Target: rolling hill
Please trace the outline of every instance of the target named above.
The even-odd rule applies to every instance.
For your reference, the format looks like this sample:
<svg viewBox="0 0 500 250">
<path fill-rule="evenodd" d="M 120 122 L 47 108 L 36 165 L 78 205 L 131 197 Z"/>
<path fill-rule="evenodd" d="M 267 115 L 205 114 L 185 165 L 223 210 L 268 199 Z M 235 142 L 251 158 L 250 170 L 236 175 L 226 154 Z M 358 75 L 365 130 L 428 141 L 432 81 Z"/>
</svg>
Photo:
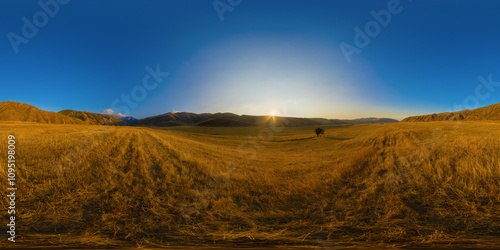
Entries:
<svg viewBox="0 0 500 250">
<path fill-rule="evenodd" d="M 135 126 L 155 126 L 159 127 L 178 126 L 207 126 L 212 127 L 253 126 L 262 126 L 271 122 L 278 126 L 297 127 L 327 125 L 350 124 L 384 123 L 389 123 L 398 122 L 397 120 L 386 118 L 366 118 L 350 120 L 329 119 L 321 118 L 310 118 L 258 116 L 244 115 L 238 115 L 230 113 L 214 113 L 216 114 L 206 113 L 198 114 L 186 112 L 178 112 L 176 113 L 168 113 L 161 115 L 145 118 L 134 123 Z"/>
<path fill-rule="evenodd" d="M 355 124 L 364 124 L 381 123 L 392 123 L 399 122 L 399 121 L 394 119 L 388 118 L 380 118 L 370 117 L 368 118 L 363 118 L 351 120 L 347 120 L 349 123 L 349 121 Z"/>
<path fill-rule="evenodd" d="M 134 125 L 137 126 L 157 126 L 161 127 L 176 126 L 191 125 L 195 125 L 207 119 L 212 114 L 197 114 L 185 112 L 169 113 L 171 112 L 165 114 L 146 118 L 138 120 Z"/>
<path fill-rule="evenodd" d="M 101 114 L 84 111 L 64 110 L 57 112 L 45 111 L 37 108 L 31 105 L 17 102 L 6 101 L 4 102 L 0 102 L 0 121 L 15 121 L 30 122 L 56 124 L 79 124 L 102 125 L 129 125 L 139 120 L 133 117 L 125 116 L 120 117 L 106 114 Z"/>
<path fill-rule="evenodd" d="M 219 118 L 215 117 L 217 118 L 210 118 L 201 122 L 197 123 L 196 126 L 216 127 L 242 127 L 253 126 L 253 124 L 242 121 L 234 120 L 223 118 Z"/>
<path fill-rule="evenodd" d="M 93 113 L 88 111 L 63 110 L 58 112 L 58 113 L 71 117 L 81 120 L 88 124 L 95 125 L 126 125 L 128 124 L 124 121 L 116 117 L 110 115 Z"/>
<path fill-rule="evenodd" d="M 138 121 L 140 119 L 134 118 L 136 117 L 126 116 L 114 116 L 117 117 L 119 119 L 120 119 L 126 123 L 128 125 L 130 125 Z"/>
<path fill-rule="evenodd" d="M 497 103 L 484 107 L 471 110 L 465 110 L 454 112 L 447 112 L 435 114 L 417 116 L 407 117 L 400 122 L 418 122 L 441 121 L 457 121 L 461 120 L 466 121 L 473 121 L 496 120 L 500 120 L 500 103 Z"/>
<path fill-rule="evenodd" d="M 0 102 L 0 121 L 14 121 L 33 122 L 42 123 L 65 124 L 86 124 L 83 121 L 78 119 L 54 112 L 46 111 L 41 110 L 33 106 L 27 104 L 8 101 Z"/>
</svg>

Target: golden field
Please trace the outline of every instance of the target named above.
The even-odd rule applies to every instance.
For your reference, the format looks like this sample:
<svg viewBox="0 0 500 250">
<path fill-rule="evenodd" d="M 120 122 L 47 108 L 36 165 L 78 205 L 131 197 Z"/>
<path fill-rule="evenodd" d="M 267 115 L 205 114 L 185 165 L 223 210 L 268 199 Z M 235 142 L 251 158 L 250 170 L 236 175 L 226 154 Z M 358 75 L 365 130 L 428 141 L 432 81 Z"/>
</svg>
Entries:
<svg viewBox="0 0 500 250">
<path fill-rule="evenodd" d="M 313 132 L 315 127 L 297 128 L 218 128 L 183 127 L 153 128 L 86 125 L 64 125 L 10 122 L 1 122 L 0 127 L 0 153 L 2 188 L 7 188 L 7 137 L 10 133 L 16 137 L 17 175 L 17 224 L 20 244 L 97 246 L 102 245 L 261 245 L 272 244 L 336 246 L 491 246 L 500 243 L 500 122 L 441 122 L 380 124 L 345 126 L 325 126 L 326 135 L 317 138 Z M 5 198 L 1 200 L 5 212 L 8 206 Z"/>
</svg>

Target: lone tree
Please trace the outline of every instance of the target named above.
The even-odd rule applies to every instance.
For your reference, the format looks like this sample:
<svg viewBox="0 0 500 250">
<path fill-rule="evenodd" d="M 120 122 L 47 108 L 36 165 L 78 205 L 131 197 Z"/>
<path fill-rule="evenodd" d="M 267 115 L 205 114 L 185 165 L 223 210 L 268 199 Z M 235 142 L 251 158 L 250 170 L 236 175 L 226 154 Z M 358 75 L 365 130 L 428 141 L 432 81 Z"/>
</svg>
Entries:
<svg viewBox="0 0 500 250">
<path fill-rule="evenodd" d="M 324 129 L 320 128 L 316 128 L 315 131 L 315 132 L 317 136 L 317 137 L 322 134 L 324 134 Z"/>
</svg>

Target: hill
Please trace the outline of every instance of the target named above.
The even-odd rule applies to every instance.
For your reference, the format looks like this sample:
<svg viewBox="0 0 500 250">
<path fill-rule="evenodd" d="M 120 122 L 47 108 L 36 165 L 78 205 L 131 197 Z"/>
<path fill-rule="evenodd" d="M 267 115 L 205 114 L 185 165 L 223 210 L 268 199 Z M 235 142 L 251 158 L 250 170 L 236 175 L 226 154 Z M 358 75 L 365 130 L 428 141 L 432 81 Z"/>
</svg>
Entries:
<svg viewBox="0 0 500 250">
<path fill-rule="evenodd" d="M 471 114 L 464 120 L 467 120 L 471 121 L 482 120 L 500 120 L 500 103 L 496 103 L 498 104 L 493 104 L 488 106 L 472 110 Z"/>
<path fill-rule="evenodd" d="M 140 119 L 134 118 L 136 117 L 126 116 L 118 116 L 117 118 L 121 119 L 123 121 L 128 125 L 130 125 L 138 121 Z"/>
<path fill-rule="evenodd" d="M 134 123 L 133 125 L 138 126 L 157 126 L 161 127 L 195 125 L 207 119 L 212 114 L 197 114 L 185 112 L 181 112 L 171 113 L 170 112 L 165 114 L 141 119 Z"/>
<path fill-rule="evenodd" d="M 263 126 L 271 123 L 277 126 L 296 127 L 345 124 L 356 124 L 379 123 L 389 123 L 398 122 L 397 120 L 386 118 L 366 118 L 350 120 L 329 119 L 321 118 L 306 118 L 270 116 L 237 115 L 232 113 L 218 113 L 214 114 L 208 113 L 199 114 L 186 112 L 179 112 L 175 113 L 168 113 L 161 115 L 145 118 L 134 123 L 135 126 L 155 126 L 159 127 L 180 126 L 207 126 L 211 127 L 252 126 Z"/>
<path fill-rule="evenodd" d="M 81 120 L 88 124 L 95 125 L 126 125 L 128 124 L 124 121 L 116 117 L 110 115 L 102 114 L 98 114 L 86 111 L 64 110 L 63 110 L 58 112 L 58 113 L 71 117 Z"/>
<path fill-rule="evenodd" d="M 84 122 L 78 119 L 54 112 L 46 111 L 41 110 L 33 106 L 27 104 L 8 101 L 0 102 L 0 121 L 13 121 L 34 122 L 41 123 L 64 124 L 84 124 Z"/>
<path fill-rule="evenodd" d="M 395 123 L 400 121 L 394 119 L 388 118 L 379 118 L 371 117 L 369 118 L 363 118 L 351 120 L 350 121 L 355 124 L 364 124 L 381 123 Z"/>
<path fill-rule="evenodd" d="M 441 121 L 457 121 L 461 120 L 465 121 L 469 121 L 500 120 L 500 103 L 497 103 L 484 107 L 471 110 L 465 110 L 454 112 L 447 112 L 435 114 L 416 116 L 409 117 L 402 120 L 401 122 L 418 122 Z"/>
<path fill-rule="evenodd" d="M 253 126 L 253 124 L 240 121 L 223 118 L 210 118 L 208 119 L 203 121 L 196 124 L 196 126 L 219 127 L 242 127 Z"/>
</svg>

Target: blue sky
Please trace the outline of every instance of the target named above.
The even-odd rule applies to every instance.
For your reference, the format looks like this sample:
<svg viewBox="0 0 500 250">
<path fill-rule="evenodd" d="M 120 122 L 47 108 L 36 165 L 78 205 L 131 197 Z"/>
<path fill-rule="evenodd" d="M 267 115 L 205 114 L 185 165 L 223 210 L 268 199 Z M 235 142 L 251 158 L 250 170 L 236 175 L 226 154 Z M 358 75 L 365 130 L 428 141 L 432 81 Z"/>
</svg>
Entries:
<svg viewBox="0 0 500 250">
<path fill-rule="evenodd" d="M 500 87 L 494 84 L 500 81 L 500 31 L 500 1 L 422 0 L 348 1 L 238 0 L 142 1 L 62 0 L 21 1 L 5 0 L 0 2 L 0 54 L 0 99 L 27 103 L 49 111 L 69 109 L 99 112 L 109 109 L 141 118 L 173 111 L 204 112 L 232 112 L 240 114 L 266 115 L 273 112 L 279 115 L 334 118 L 389 117 L 400 119 L 406 116 L 478 107 L 500 102 Z M 342 43 L 357 51 L 348 56 L 342 51 Z M 481 76 L 487 81 L 491 78 L 488 86 L 477 79 Z M 356 34 L 356 26 L 364 35 Z M 28 29 L 32 25 L 37 31 Z"/>
</svg>

